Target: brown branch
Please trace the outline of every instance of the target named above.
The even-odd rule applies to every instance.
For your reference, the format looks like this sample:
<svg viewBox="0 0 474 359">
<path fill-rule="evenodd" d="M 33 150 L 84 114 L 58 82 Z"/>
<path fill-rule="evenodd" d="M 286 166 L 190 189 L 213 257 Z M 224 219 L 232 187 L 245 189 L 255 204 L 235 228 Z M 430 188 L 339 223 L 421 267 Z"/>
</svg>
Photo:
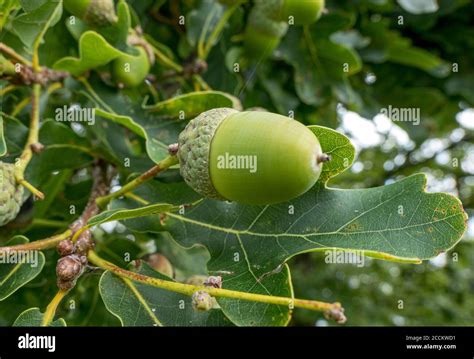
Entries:
<svg viewBox="0 0 474 359">
<path fill-rule="evenodd" d="M 37 83 L 43 86 L 50 82 L 55 82 L 63 79 L 71 75 L 67 72 L 63 71 L 58 71 L 45 67 L 40 67 L 37 72 L 33 69 L 33 65 L 30 61 L 23 57 L 14 50 L 3 43 L 0 43 L 0 52 L 6 54 L 10 59 L 22 64 L 18 72 L 9 75 L 9 79 L 11 83 L 16 84 L 26 85 L 28 86 L 32 84 Z"/>
<path fill-rule="evenodd" d="M 72 233 L 70 229 L 60 234 L 44 239 L 27 243 L 10 246 L 0 247 L 0 252 L 22 251 L 37 250 L 42 250 L 56 247 L 59 242 L 70 237 Z"/>
<path fill-rule="evenodd" d="M 88 203 L 85 208 L 80 217 L 71 224 L 69 229 L 59 234 L 43 239 L 28 243 L 10 246 L 0 247 L 0 252 L 4 252 L 30 250 L 42 250 L 56 247 L 61 241 L 69 239 L 74 233 L 85 225 L 90 218 L 98 213 L 99 209 L 96 203 L 96 198 L 102 196 L 108 192 L 108 179 L 106 175 L 104 165 L 101 163 L 94 167 L 93 172 L 94 183 Z"/>
<path fill-rule="evenodd" d="M 100 212 L 100 208 L 97 204 L 97 198 L 105 196 L 108 192 L 109 188 L 109 183 L 106 172 L 105 165 L 99 161 L 94 167 L 92 175 L 94 183 L 89 198 L 88 202 L 81 215 L 81 216 L 70 225 L 70 228 L 73 234 L 86 225 L 89 219 L 94 216 Z"/>
</svg>

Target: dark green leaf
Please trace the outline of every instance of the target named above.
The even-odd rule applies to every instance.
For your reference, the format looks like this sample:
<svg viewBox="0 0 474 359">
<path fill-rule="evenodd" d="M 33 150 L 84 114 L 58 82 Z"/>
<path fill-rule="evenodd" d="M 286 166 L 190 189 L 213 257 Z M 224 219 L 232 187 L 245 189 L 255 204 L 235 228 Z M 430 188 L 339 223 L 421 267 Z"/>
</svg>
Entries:
<svg viewBox="0 0 474 359">
<path fill-rule="evenodd" d="M 8 252 L 0 252 L 0 301 L 1 301 L 7 298 L 23 286 L 35 278 L 42 270 L 45 263 L 45 258 L 42 252 L 29 250 L 28 251 Z M 13 245 L 27 243 L 28 239 L 22 236 L 15 236 L 5 245 Z"/>
<path fill-rule="evenodd" d="M 39 308 L 31 308 L 22 312 L 15 321 L 13 326 L 18 327 L 38 327 L 42 325 L 44 314 L 40 312 Z M 51 322 L 48 326 L 53 327 L 66 327 L 66 322 L 61 318 Z"/>
</svg>

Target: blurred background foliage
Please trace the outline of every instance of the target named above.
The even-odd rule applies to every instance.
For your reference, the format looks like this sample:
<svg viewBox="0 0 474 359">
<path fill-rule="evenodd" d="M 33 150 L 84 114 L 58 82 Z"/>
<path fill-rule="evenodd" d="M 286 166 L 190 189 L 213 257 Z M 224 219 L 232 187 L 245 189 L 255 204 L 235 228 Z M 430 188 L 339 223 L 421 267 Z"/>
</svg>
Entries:
<svg viewBox="0 0 474 359">
<path fill-rule="evenodd" d="M 474 209 L 474 2 L 469 0 L 354 0 L 326 0 L 327 10 L 318 22 L 306 28 L 291 27 L 278 48 L 269 59 L 251 64 L 242 57 L 242 34 L 252 3 L 246 2 L 234 12 L 206 60 L 207 68 L 201 75 L 212 89 L 224 91 L 239 97 L 245 108 L 258 106 L 277 113 L 290 114 L 303 123 L 327 126 L 338 130 L 350 137 L 357 149 L 357 158 L 352 168 L 331 181 L 330 186 L 345 188 L 364 188 L 386 184 L 420 171 L 428 174 L 428 191 L 449 192 L 459 197 L 471 218 Z M 420 265 L 391 263 L 367 259 L 362 268 L 349 264 L 325 264 L 323 253 L 302 254 L 290 261 L 296 297 L 342 302 L 349 319 L 347 325 L 474 325 L 474 224 L 470 219 L 469 229 L 461 243 L 454 249 Z M 216 10 L 216 22 L 226 9 L 215 0 L 191 0 L 173 1 L 129 0 L 132 10 L 132 20 L 174 60 L 183 65 L 195 63 L 197 42 L 205 19 L 211 8 Z M 115 253 L 131 253 L 133 258 L 157 250 L 167 255 L 181 279 L 192 273 L 205 273 L 206 251 L 202 249 L 184 250 L 162 235 L 152 239 L 118 226 L 111 228 L 105 226 L 96 231 L 99 253 L 120 265 L 123 259 Z M 48 210 L 48 216 L 62 222 L 70 220 L 65 209 L 71 202 L 83 207 L 91 182 L 87 172 L 75 170 L 90 162 L 90 157 L 70 156 L 59 177 L 38 180 L 61 194 Z M 92 271 L 84 275 L 75 291 L 68 296 L 68 303 L 79 310 L 60 308 L 58 313 L 71 325 L 119 325 L 118 320 L 105 310 L 97 289 L 98 274 Z M 0 305 L 0 325 L 10 325 L 21 310 L 34 306 L 44 307 L 55 290 L 53 276 L 56 253 L 48 253 L 44 273 L 50 273 L 52 278 L 38 277 Z M 119 126 L 108 122 L 109 133 L 98 124 L 93 130 L 95 138 L 105 139 L 102 146 L 114 157 L 127 156 L 133 158 L 131 171 L 144 171 L 151 163 L 143 155 L 143 144 Z M 51 67 L 60 57 L 77 54 L 77 41 L 62 20 L 47 33 L 40 54 L 43 64 Z M 155 101 L 193 90 L 189 83 L 167 76 L 167 70 L 155 64 L 152 72 L 156 79 Z M 150 89 L 144 88 L 126 92 L 126 98 L 118 97 L 92 73 L 91 80 L 99 94 L 117 108 L 133 113 L 131 102 L 141 102 Z M 43 109 L 44 116 L 52 116 L 55 107 L 75 101 L 84 102 L 86 96 L 67 91 L 79 87 L 78 82 L 71 82 L 62 90 L 50 96 L 50 105 Z M 388 106 L 420 109 L 420 124 L 392 121 L 379 113 Z M 331 325 L 317 314 L 297 309 L 290 325 Z M 23 125 L 12 120 L 5 125 L 10 148 L 24 139 L 26 132 Z M 12 27 L 6 26 L 2 31 L 2 40 L 21 53 L 22 46 Z M 19 91 L 5 97 L 3 110 L 8 114 L 25 94 Z M 49 229 L 35 228 L 28 231 L 29 238 L 42 238 Z M 23 123 L 27 123 L 28 111 L 28 107 L 15 116 Z M 172 171 L 160 179 L 171 182 L 177 173 Z M 186 22 L 179 26 L 178 20 L 184 14 Z M 348 72 L 343 71 L 345 63 L 350 64 Z M 50 131 L 51 141 L 55 142 L 54 131 Z M 235 64 L 241 65 L 235 73 Z"/>
</svg>

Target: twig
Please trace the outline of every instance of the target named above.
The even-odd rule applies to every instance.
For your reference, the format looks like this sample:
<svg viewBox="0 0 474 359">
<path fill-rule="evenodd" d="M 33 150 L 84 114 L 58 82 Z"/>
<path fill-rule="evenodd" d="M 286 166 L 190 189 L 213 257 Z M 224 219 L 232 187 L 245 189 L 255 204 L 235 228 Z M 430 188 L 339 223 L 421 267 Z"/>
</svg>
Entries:
<svg viewBox="0 0 474 359">
<path fill-rule="evenodd" d="M 183 67 L 180 65 L 176 63 L 171 59 L 168 57 L 161 51 L 156 47 L 151 44 L 150 44 L 156 57 L 157 61 L 166 66 L 174 70 L 179 73 L 183 71 Z"/>
<path fill-rule="evenodd" d="M 12 117 L 16 117 L 31 101 L 31 99 L 30 97 L 26 97 L 20 101 L 14 108 L 11 114 Z"/>
<path fill-rule="evenodd" d="M 5 87 L 0 89 L 0 97 L 3 96 L 4 96 L 10 92 L 14 91 L 17 87 L 16 85 L 9 85 Z"/>
<path fill-rule="evenodd" d="M 62 4 L 58 4 L 55 9 L 53 13 L 49 17 L 46 22 L 43 26 L 40 32 L 36 37 L 33 44 L 33 49 L 32 66 L 33 70 L 37 73 L 41 71 L 41 67 L 39 63 L 39 46 L 40 46 L 44 36 L 49 28 L 53 20 L 56 16 L 58 12 L 58 11 L 62 10 Z"/>
<path fill-rule="evenodd" d="M 159 13 L 159 9 L 153 8 L 149 12 L 154 19 L 158 21 L 168 25 L 172 25 L 176 30 L 178 33 L 183 34 L 184 32 L 184 27 L 179 24 L 178 17 L 180 13 L 179 8 L 174 7 L 171 9 L 174 17 L 175 18 L 169 18 Z M 172 3 L 172 5 L 178 5 L 176 1 L 176 4 Z"/>
<path fill-rule="evenodd" d="M 68 229 L 68 230 L 56 235 L 43 239 L 27 243 L 10 246 L 0 247 L 0 252 L 24 251 L 35 250 L 41 250 L 48 249 L 56 247 L 59 242 L 70 237 L 72 233 L 72 231 Z"/>
<path fill-rule="evenodd" d="M 95 91 L 88 81 L 85 77 L 82 76 L 77 79 L 84 85 L 86 89 L 97 103 L 101 106 L 107 111 L 111 113 L 115 114 L 115 111 L 106 104 Z"/>
<path fill-rule="evenodd" d="M 97 203 L 97 199 L 104 197 L 107 192 L 109 188 L 108 181 L 106 177 L 105 170 L 101 164 L 97 164 L 93 170 L 93 178 L 94 182 L 88 202 L 80 217 L 72 223 L 70 227 L 73 232 L 73 240 L 77 239 L 78 235 L 86 225 L 89 219 L 94 216 L 100 212 L 100 208 Z"/>
<path fill-rule="evenodd" d="M 205 44 L 204 46 L 205 39 L 209 29 L 210 25 L 211 22 L 215 14 L 216 10 L 217 9 L 213 8 L 210 16 L 207 17 L 205 22 L 202 28 L 199 39 L 198 40 L 197 49 L 198 57 L 201 59 L 205 59 L 204 52 Z"/>
<path fill-rule="evenodd" d="M 34 218 L 32 221 L 31 225 L 34 226 L 50 227 L 55 228 L 62 228 L 66 227 L 70 224 L 69 223 L 65 221 L 56 220 L 52 220 L 41 218 Z"/>
<path fill-rule="evenodd" d="M 4 43 L 0 43 L 0 52 L 2 52 L 7 55 L 12 59 L 18 62 L 31 67 L 32 63 L 28 60 L 19 54 L 13 49 L 9 47 L 5 44 Z"/>
<path fill-rule="evenodd" d="M 59 290 L 55 296 L 53 298 L 47 307 L 42 321 L 41 326 L 47 326 L 51 323 L 54 318 L 57 308 L 59 304 L 68 292 L 68 291 L 63 290 Z"/>
<path fill-rule="evenodd" d="M 174 155 L 170 155 L 161 161 L 153 167 L 133 180 L 124 185 L 121 189 L 117 191 L 101 197 L 97 198 L 96 202 L 99 207 L 103 208 L 113 199 L 121 196 L 131 191 L 143 183 L 155 177 L 159 173 L 178 163 L 178 158 Z"/>
<path fill-rule="evenodd" d="M 57 246 L 57 244 L 63 240 L 68 239 L 81 228 L 85 225 L 90 218 L 98 213 L 100 210 L 96 204 L 96 198 L 105 194 L 108 190 L 108 181 L 104 172 L 105 172 L 100 163 L 94 169 L 93 173 L 94 183 L 88 203 L 79 218 L 74 221 L 67 230 L 57 235 L 33 242 L 11 246 L 0 247 L 0 252 L 35 250 L 41 250 L 53 248 Z"/>
<path fill-rule="evenodd" d="M 328 303 L 324 302 L 283 297 L 250 293 L 218 288 L 192 285 L 150 277 L 123 269 L 107 261 L 100 257 L 93 251 L 89 251 L 88 258 L 90 262 L 104 269 L 108 270 L 121 277 L 147 285 L 186 295 L 191 296 L 198 291 L 204 291 L 215 297 L 229 298 L 271 304 L 285 306 L 290 308 L 297 307 L 317 311 L 329 312 L 335 317 L 335 313 L 343 314 L 343 309 L 340 303 Z"/>
<path fill-rule="evenodd" d="M 41 85 L 36 83 L 33 85 L 32 106 L 31 118 L 28 138 L 23 151 L 15 167 L 15 176 L 17 183 L 25 187 L 37 198 L 44 199 L 44 194 L 37 189 L 27 181 L 25 180 L 24 175 L 27 166 L 33 156 L 32 145 L 38 143 L 40 114 L 39 113 L 39 106 Z"/>
</svg>

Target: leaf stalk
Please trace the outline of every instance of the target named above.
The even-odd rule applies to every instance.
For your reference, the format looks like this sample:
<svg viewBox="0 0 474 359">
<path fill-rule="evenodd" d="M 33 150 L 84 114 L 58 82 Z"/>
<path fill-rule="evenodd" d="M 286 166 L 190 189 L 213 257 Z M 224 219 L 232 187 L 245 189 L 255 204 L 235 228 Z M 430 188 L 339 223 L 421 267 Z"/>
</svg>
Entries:
<svg viewBox="0 0 474 359">
<path fill-rule="evenodd" d="M 53 320 L 58 306 L 62 300 L 68 292 L 68 291 L 63 290 L 59 290 L 48 305 L 45 312 L 41 326 L 48 326 Z"/>
<path fill-rule="evenodd" d="M 96 200 L 97 205 L 101 208 L 104 208 L 112 199 L 120 197 L 130 192 L 145 182 L 153 178 L 158 174 L 166 170 L 170 167 L 174 165 L 179 163 L 176 155 L 170 155 L 148 170 L 142 174 L 138 177 L 124 185 L 122 188 L 115 192 L 109 194 L 105 196 L 99 197 Z"/>
</svg>

